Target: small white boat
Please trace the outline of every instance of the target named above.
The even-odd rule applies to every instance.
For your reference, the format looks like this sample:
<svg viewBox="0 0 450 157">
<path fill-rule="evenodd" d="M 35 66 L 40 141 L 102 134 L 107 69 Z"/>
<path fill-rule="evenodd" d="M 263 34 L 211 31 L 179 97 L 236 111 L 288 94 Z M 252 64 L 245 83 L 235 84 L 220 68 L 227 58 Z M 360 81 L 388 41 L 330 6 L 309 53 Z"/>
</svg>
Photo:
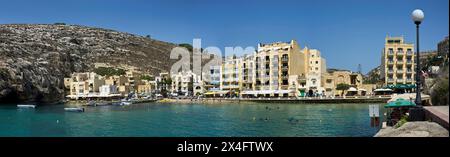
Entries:
<svg viewBox="0 0 450 157">
<path fill-rule="evenodd" d="M 72 112 L 83 112 L 86 110 L 83 108 L 64 108 L 65 111 Z"/>
<path fill-rule="evenodd" d="M 89 101 L 89 102 L 85 104 L 88 106 L 96 106 L 97 105 L 95 101 Z"/>
<path fill-rule="evenodd" d="M 35 108 L 36 106 L 37 105 L 24 104 L 20 104 L 16 106 L 19 108 Z"/>
<path fill-rule="evenodd" d="M 121 102 L 120 105 L 123 106 L 127 106 L 132 104 L 132 102 Z"/>
</svg>

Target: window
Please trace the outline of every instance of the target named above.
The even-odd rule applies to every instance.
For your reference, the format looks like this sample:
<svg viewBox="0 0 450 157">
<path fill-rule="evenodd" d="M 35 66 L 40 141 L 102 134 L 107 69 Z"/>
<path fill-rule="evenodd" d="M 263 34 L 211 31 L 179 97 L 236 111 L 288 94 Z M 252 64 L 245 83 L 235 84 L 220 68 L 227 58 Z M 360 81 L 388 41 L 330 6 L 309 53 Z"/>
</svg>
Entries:
<svg viewBox="0 0 450 157">
<path fill-rule="evenodd" d="M 318 64 L 318 61 L 316 61 L 316 64 Z"/>
<path fill-rule="evenodd" d="M 315 69 L 317 72 L 318 68 L 318 67 L 316 67 Z"/>
</svg>

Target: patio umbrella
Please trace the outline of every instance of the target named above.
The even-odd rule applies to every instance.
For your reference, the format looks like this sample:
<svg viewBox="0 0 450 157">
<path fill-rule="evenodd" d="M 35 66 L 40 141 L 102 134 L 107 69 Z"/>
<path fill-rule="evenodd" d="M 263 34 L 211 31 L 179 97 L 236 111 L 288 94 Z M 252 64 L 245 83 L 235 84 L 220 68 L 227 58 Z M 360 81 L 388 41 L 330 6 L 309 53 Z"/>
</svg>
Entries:
<svg viewBox="0 0 450 157">
<path fill-rule="evenodd" d="M 400 89 L 405 89 L 410 88 L 405 84 L 397 84 L 395 87 L 395 88 Z"/>
<path fill-rule="evenodd" d="M 383 107 L 388 108 L 404 107 L 410 107 L 415 106 L 417 105 L 413 102 L 408 100 L 406 100 L 402 98 L 399 98 L 395 101 L 390 102 Z"/>
</svg>

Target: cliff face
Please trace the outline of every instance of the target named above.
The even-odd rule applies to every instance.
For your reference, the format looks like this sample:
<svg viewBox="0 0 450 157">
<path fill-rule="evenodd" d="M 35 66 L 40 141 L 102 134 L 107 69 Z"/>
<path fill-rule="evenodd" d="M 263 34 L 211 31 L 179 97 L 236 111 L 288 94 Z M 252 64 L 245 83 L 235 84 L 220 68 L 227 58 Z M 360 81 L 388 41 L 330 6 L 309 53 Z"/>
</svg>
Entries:
<svg viewBox="0 0 450 157">
<path fill-rule="evenodd" d="M 170 50 L 177 45 L 126 33 L 103 29 L 69 25 L 0 25 L 0 103 L 5 102 L 21 102 L 32 101 L 48 103 L 57 101 L 64 97 L 64 83 L 63 78 L 68 76 L 73 72 L 84 72 L 92 70 L 94 63 L 106 63 L 112 65 L 125 65 L 137 67 L 144 71 L 154 74 L 165 71 L 169 71 L 172 64 L 176 60 L 170 60 Z"/>
</svg>

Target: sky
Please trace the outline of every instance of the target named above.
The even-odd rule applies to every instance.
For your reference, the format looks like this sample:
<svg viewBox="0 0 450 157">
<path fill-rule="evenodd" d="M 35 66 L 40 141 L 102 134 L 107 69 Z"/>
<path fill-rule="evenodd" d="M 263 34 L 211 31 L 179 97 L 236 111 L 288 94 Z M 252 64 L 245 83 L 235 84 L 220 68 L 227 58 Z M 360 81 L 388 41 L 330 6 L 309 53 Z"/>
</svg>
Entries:
<svg viewBox="0 0 450 157">
<path fill-rule="evenodd" d="M 424 11 L 425 17 L 420 30 L 420 50 L 436 50 L 438 42 L 444 39 L 449 33 L 449 0 L 316 0 L 303 1 L 299 0 L 158 0 L 44 0 L 37 1 L 31 0 L 0 0 L 0 24 L 26 23 L 35 24 L 50 24 L 58 22 L 96 27 L 107 28 L 144 36 L 149 34 L 153 39 L 176 43 L 191 43 L 194 38 L 202 38 L 202 47 L 214 46 L 219 47 L 223 52 L 225 47 L 246 47 L 250 46 L 257 47 L 257 43 L 272 43 L 270 42 L 297 40 L 301 48 L 305 47 L 318 49 L 326 60 L 328 68 L 338 68 L 356 71 L 359 63 L 365 73 L 379 65 L 385 36 L 404 36 L 407 43 L 415 43 L 415 26 L 411 18 L 411 12 L 418 7 Z"/>
</svg>

